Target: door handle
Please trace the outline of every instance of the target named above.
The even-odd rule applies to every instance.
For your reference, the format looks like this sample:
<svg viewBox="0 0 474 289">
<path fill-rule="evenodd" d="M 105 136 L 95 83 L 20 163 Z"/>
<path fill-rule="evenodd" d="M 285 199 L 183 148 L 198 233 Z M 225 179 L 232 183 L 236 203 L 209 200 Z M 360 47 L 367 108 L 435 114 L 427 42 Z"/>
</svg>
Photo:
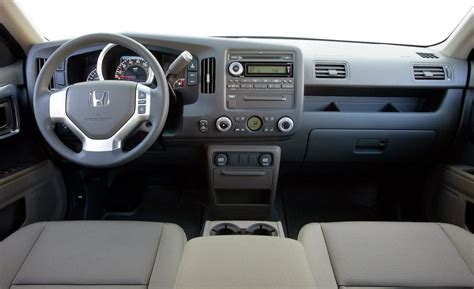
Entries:
<svg viewBox="0 0 474 289">
<path fill-rule="evenodd" d="M 0 140 L 14 135 L 20 132 L 20 128 L 19 109 L 17 99 L 17 86 L 10 84 L 8 85 L 0 86 Z"/>
</svg>

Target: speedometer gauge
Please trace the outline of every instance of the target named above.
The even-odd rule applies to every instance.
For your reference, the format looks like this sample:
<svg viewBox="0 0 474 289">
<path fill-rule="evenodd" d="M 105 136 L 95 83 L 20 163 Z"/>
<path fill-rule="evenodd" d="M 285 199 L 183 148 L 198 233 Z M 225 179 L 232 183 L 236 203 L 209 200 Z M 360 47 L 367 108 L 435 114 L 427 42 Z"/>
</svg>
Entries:
<svg viewBox="0 0 474 289">
<path fill-rule="evenodd" d="M 136 56 L 131 56 L 127 57 L 122 57 L 121 61 L 115 72 L 115 79 L 120 80 L 126 80 L 138 82 L 143 83 L 147 83 L 151 82 L 153 76 L 150 68 L 147 62 L 143 58 Z"/>
</svg>

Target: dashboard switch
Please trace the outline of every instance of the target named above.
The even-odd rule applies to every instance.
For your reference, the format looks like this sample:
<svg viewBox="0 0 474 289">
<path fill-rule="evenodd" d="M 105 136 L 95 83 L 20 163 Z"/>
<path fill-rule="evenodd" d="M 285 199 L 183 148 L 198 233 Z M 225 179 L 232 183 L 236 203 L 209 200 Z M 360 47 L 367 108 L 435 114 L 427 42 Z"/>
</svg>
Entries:
<svg viewBox="0 0 474 289">
<path fill-rule="evenodd" d="M 208 121 L 206 120 L 200 120 L 199 123 L 199 131 L 202 133 L 207 133 L 209 129 L 208 126 Z"/>
<path fill-rule="evenodd" d="M 272 161 L 272 156 L 269 154 L 262 154 L 261 156 L 260 154 L 259 160 L 259 164 L 262 166 L 266 167 L 271 165 Z"/>
<path fill-rule="evenodd" d="M 282 117 L 278 122 L 278 129 L 282 132 L 286 133 L 291 131 L 293 129 L 294 125 L 294 123 L 292 119 L 288 117 Z"/>
<path fill-rule="evenodd" d="M 220 153 L 215 156 L 215 164 L 218 166 L 223 166 L 227 165 L 227 159 L 228 161 L 227 155 L 223 153 Z"/>
<path fill-rule="evenodd" d="M 232 122 L 228 117 L 224 116 L 218 118 L 216 122 L 216 127 L 218 130 L 222 132 L 226 132 L 230 130 L 232 126 Z"/>
<path fill-rule="evenodd" d="M 197 71 L 197 62 L 194 58 L 188 65 L 188 71 Z"/>
</svg>

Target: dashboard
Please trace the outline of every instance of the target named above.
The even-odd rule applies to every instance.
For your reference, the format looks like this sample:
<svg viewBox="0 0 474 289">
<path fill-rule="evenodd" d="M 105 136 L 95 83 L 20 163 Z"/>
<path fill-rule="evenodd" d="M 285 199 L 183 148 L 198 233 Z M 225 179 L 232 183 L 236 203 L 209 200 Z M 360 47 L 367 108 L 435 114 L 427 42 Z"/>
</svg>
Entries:
<svg viewBox="0 0 474 289">
<path fill-rule="evenodd" d="M 159 144 L 151 150 L 176 150 L 176 156 L 206 144 L 267 144 L 280 146 L 282 150 L 282 161 L 305 163 L 358 161 L 363 162 L 406 162 L 435 160 L 441 151 L 447 150 L 456 132 L 461 111 L 463 93 L 468 73 L 467 61 L 444 56 L 428 48 L 390 45 L 310 40 L 226 38 L 214 37 L 194 37 L 130 34 L 130 36 L 147 47 L 157 59 L 165 71 L 178 55 L 185 50 L 193 54 L 193 61 L 177 75 L 170 79 L 173 95 L 168 119 Z M 137 81 L 152 86 L 148 64 L 132 52 L 116 45 L 100 44 L 75 52 L 56 70 L 51 85 L 55 90 L 79 82 L 104 79 Z M 35 45 L 29 52 L 27 64 L 28 91 L 31 96 L 40 65 L 63 41 Z"/>
</svg>

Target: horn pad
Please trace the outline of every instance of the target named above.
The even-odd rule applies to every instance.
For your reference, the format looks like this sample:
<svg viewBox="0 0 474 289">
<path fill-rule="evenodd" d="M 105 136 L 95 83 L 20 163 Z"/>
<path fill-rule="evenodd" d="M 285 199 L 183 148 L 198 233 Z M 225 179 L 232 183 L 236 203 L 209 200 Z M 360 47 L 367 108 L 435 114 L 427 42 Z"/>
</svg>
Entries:
<svg viewBox="0 0 474 289">
<path fill-rule="evenodd" d="M 128 81 L 98 81 L 96 82 L 88 82 L 80 83 L 70 86 L 67 91 L 66 102 L 66 114 L 75 125 L 88 137 L 92 139 L 107 139 L 113 136 L 133 115 L 135 111 L 136 95 L 136 83 Z"/>
</svg>

